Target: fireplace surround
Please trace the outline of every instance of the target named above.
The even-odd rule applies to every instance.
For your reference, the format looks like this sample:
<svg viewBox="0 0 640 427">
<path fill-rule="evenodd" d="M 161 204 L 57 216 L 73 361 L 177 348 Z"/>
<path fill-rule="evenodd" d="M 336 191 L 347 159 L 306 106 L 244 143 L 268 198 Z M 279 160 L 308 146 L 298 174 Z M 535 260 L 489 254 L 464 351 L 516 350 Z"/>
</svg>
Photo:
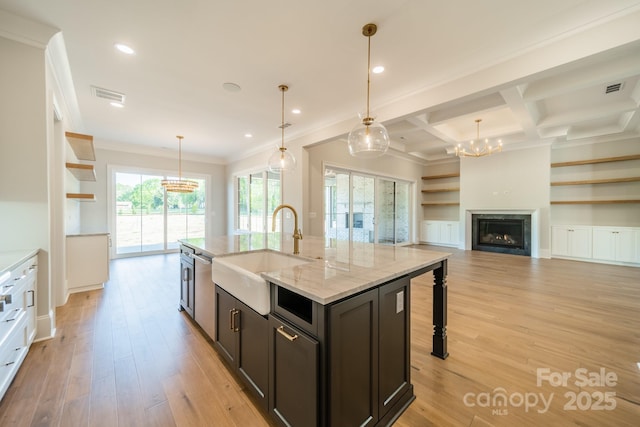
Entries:
<svg viewBox="0 0 640 427">
<path fill-rule="evenodd" d="M 472 225 L 471 229 L 472 249 L 477 250 L 527 256 L 531 256 L 531 248 L 532 228 L 531 215 L 526 214 L 522 214 L 490 213 L 492 214 L 471 214 Z"/>
</svg>

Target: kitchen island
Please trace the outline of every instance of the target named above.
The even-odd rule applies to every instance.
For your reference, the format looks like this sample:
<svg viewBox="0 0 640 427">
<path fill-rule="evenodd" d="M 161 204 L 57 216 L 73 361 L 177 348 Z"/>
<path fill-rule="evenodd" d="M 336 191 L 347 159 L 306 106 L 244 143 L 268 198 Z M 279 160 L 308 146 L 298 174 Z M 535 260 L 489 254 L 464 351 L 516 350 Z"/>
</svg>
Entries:
<svg viewBox="0 0 640 427">
<path fill-rule="evenodd" d="M 330 240 L 306 236 L 300 242 L 300 253 L 308 262 L 288 268 L 260 273 L 270 288 L 270 310 L 266 315 L 253 310 L 232 294 L 216 286 L 215 299 L 216 333 L 212 338 L 215 346 L 231 367 L 247 384 L 259 403 L 281 425 L 320 425 L 390 425 L 415 398 L 410 378 L 410 279 L 430 271 L 434 273 L 433 300 L 434 331 L 432 355 L 443 359 L 447 357 L 446 315 L 446 281 L 448 253 L 410 248 Z M 277 251 L 291 254 L 294 242 L 276 233 L 227 236 L 209 240 L 187 239 L 180 243 L 214 259 L 250 251 Z"/>
</svg>

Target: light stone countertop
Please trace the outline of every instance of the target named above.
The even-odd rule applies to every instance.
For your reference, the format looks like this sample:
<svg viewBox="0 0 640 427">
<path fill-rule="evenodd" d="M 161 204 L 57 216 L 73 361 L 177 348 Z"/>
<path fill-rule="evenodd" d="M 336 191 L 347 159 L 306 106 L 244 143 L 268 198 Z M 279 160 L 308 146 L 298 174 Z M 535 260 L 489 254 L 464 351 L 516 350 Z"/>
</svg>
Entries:
<svg viewBox="0 0 640 427">
<path fill-rule="evenodd" d="M 0 279 L 7 273 L 38 253 L 38 249 L 34 249 L 30 250 L 4 251 L 0 252 Z M 0 280 L 1 284 L 2 280 Z"/>
<path fill-rule="evenodd" d="M 406 247 L 344 241 L 326 240 L 322 237 L 305 236 L 300 242 L 300 257 L 310 258 L 312 262 L 276 271 L 260 273 L 262 277 L 271 282 L 307 297 L 321 304 L 327 304 L 387 282 L 394 279 L 440 262 L 448 258 L 450 253 Z M 248 251 L 269 249 L 292 254 L 293 242 L 290 235 L 286 235 L 281 243 L 279 233 L 260 233 L 223 236 L 208 240 L 202 239 L 185 239 L 180 241 L 213 258 Z"/>
</svg>

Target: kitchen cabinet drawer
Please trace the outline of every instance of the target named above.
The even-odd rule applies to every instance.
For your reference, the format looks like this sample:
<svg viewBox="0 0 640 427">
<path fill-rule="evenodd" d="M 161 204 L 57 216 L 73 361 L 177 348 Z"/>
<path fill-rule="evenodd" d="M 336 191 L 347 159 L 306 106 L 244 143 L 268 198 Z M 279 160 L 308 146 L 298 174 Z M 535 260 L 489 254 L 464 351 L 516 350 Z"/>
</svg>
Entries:
<svg viewBox="0 0 640 427">
<path fill-rule="evenodd" d="M 5 341 L 0 347 L 0 400 L 11 383 L 16 373 L 26 356 L 28 349 L 28 337 L 26 316 L 21 312 L 15 321 L 11 323 L 12 328 L 11 333 L 7 336 Z"/>
</svg>

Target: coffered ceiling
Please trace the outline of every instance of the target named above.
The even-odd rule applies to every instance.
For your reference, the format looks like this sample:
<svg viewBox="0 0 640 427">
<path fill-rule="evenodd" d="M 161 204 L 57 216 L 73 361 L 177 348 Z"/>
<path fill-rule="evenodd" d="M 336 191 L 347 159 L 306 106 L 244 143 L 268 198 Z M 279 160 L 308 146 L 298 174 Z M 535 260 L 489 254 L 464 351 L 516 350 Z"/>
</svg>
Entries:
<svg viewBox="0 0 640 427">
<path fill-rule="evenodd" d="M 286 95 L 286 143 L 312 144 L 344 137 L 357 122 L 357 112 L 365 110 L 367 42 L 360 29 L 370 21 L 378 24 L 378 32 L 372 39 L 372 65 L 384 65 L 385 72 L 371 76 L 371 107 L 390 132 L 393 153 L 427 161 L 451 157 L 456 144 L 476 137 L 476 119 L 481 119 L 480 137 L 502 139 L 505 150 L 545 143 L 563 145 L 640 136 L 640 1 L 622 0 L 597 1 L 563 0 L 516 1 L 332 0 L 313 2 L 296 0 L 192 1 L 0 0 L 0 10 L 61 30 L 54 38 L 64 45 L 72 86 L 64 91 L 74 131 L 92 134 L 99 143 L 175 152 L 176 134 L 184 134 L 184 153 L 211 161 L 228 162 L 273 147 L 280 142 L 281 96 L 277 86 L 283 83 L 291 87 Z M 124 94 L 124 108 L 114 109 L 105 98 L 96 97 L 92 86 Z M 128 43 L 137 53 L 128 57 L 113 49 L 114 43 Z M 238 84 L 240 91 L 227 91 L 224 83 Z M 290 112 L 294 106 L 302 111 L 298 116 Z"/>
</svg>

